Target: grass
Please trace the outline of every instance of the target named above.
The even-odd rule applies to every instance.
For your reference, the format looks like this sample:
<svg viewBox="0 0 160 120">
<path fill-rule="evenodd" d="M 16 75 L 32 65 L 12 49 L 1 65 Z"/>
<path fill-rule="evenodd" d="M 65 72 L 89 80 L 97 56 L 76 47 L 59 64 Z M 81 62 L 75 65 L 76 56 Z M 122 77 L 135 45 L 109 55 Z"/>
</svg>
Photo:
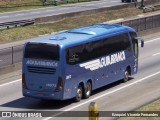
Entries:
<svg viewBox="0 0 160 120">
<path fill-rule="evenodd" d="M 7 12 L 14 11 L 25 10 L 34 9 L 48 7 L 55 6 L 55 2 L 53 2 L 57 0 L 48 0 L 46 1 L 50 4 L 46 5 L 43 5 L 43 1 L 45 0 L 0 0 L 0 12 Z M 88 2 L 93 0 L 62 0 L 62 1 L 57 3 L 57 5 L 71 4 L 81 2 Z"/>
<path fill-rule="evenodd" d="M 36 8 L 39 8 L 43 7 L 42 4 L 42 0 L 0 0 L 0 12 L 7 12 L 11 11 L 24 10 Z"/>
<path fill-rule="evenodd" d="M 135 111 L 159 111 L 160 113 L 160 99 L 159 99 L 155 101 L 142 107 Z M 123 118 L 119 118 L 118 120 L 160 120 L 160 117 L 121 117 Z"/>
<path fill-rule="evenodd" d="M 80 26 L 91 24 L 106 22 L 107 21 L 116 19 L 121 18 L 133 16 L 137 15 L 142 13 L 142 11 L 137 9 L 120 9 L 122 10 L 118 10 L 108 11 L 92 15 L 76 17 L 72 18 L 68 18 L 57 22 L 53 23 L 40 24 L 23 27 L 11 28 L 13 29 L 0 30 L 0 43 L 4 43 L 14 41 L 20 40 L 27 39 L 35 37 L 39 36 L 37 35 L 49 34 L 53 32 L 61 31 L 64 30 L 74 28 Z"/>
</svg>

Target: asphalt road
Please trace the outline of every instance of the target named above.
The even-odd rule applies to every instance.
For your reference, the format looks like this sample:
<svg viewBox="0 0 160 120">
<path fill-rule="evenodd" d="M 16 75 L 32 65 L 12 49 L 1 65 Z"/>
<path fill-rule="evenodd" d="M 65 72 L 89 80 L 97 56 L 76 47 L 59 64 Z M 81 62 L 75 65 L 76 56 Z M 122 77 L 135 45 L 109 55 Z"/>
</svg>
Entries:
<svg viewBox="0 0 160 120">
<path fill-rule="evenodd" d="M 9 78 L 7 83 L 4 81 L 0 81 L 0 111 L 30 111 L 39 110 L 48 111 L 87 111 L 88 109 L 88 105 L 93 101 L 97 103 L 98 105 L 98 109 L 101 111 L 131 111 L 136 109 L 141 106 L 159 98 L 160 98 L 160 86 L 159 88 L 160 82 L 160 38 L 158 33 L 154 38 L 150 37 L 145 43 L 145 47 L 142 49 L 140 49 L 139 64 L 139 69 L 138 74 L 134 75 L 132 79 L 126 83 L 124 83 L 118 82 L 108 86 L 106 86 L 97 90 L 93 92 L 92 96 L 88 99 L 81 100 L 81 101 L 77 103 L 73 103 L 73 101 L 72 100 L 60 101 L 53 101 L 45 103 L 39 100 L 31 98 L 25 98 L 22 96 L 21 89 L 21 80 L 20 78 L 17 80 L 13 78 Z M 51 118 L 49 117 L 47 118 L 38 118 L 38 119 L 43 120 L 86 120 L 89 118 L 85 117 L 55 117 Z M 17 118 L 4 118 L 0 118 L 0 120 L 16 120 Z M 101 117 L 100 120 L 117 119 L 115 118 Z M 38 120 L 35 117 L 33 120 Z M 53 112 L 53 116 L 56 114 Z M 23 118 L 24 119 L 29 119 L 27 118 Z M 30 117 L 29 120 L 32 120 Z M 19 119 L 23 119 L 22 118 L 18 118 Z"/>
<path fill-rule="evenodd" d="M 74 12 L 89 10 L 94 9 L 105 7 L 118 6 L 116 5 L 127 4 L 125 3 L 121 3 L 121 0 L 101 0 L 97 1 L 87 2 L 82 3 L 72 4 L 60 6 L 57 6 L 45 8 L 36 9 L 32 10 L 28 10 L 12 12 L 0 13 L 0 23 L 7 22 L 15 21 L 20 20 L 30 19 L 42 17 L 47 16 L 62 14 Z"/>
</svg>

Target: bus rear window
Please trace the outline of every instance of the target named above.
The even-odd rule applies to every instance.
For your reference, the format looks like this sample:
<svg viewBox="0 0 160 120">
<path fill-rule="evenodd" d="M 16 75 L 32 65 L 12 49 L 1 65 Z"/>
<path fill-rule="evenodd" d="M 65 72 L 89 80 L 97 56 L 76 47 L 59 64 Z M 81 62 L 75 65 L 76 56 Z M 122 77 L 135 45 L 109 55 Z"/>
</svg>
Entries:
<svg viewBox="0 0 160 120">
<path fill-rule="evenodd" d="M 59 46 L 50 44 L 42 43 L 28 43 L 25 48 L 25 52 L 24 57 L 26 58 L 41 59 L 55 60 L 59 60 Z"/>
</svg>

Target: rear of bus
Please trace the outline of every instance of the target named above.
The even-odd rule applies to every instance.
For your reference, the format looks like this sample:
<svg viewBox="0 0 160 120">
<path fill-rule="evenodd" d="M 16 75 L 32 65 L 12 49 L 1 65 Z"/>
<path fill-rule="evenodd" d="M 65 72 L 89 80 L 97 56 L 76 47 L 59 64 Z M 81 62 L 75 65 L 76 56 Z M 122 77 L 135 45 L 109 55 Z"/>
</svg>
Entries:
<svg viewBox="0 0 160 120">
<path fill-rule="evenodd" d="M 60 54 L 60 46 L 56 44 L 42 43 L 33 42 L 29 42 L 25 44 L 24 51 L 23 61 L 22 74 L 22 84 L 23 96 L 30 97 L 32 97 L 42 99 L 53 99 L 62 100 L 63 98 L 63 80 L 61 76 L 62 72 L 61 74 Z"/>
</svg>

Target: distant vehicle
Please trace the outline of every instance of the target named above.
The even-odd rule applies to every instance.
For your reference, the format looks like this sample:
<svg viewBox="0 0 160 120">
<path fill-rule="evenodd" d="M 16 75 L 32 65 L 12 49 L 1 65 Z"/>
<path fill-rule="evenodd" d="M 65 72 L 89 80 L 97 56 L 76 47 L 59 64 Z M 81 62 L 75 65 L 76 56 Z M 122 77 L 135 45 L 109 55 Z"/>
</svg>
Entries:
<svg viewBox="0 0 160 120">
<path fill-rule="evenodd" d="M 121 2 L 137 2 L 137 0 L 121 0 Z"/>
<path fill-rule="evenodd" d="M 69 30 L 52 35 L 47 36 L 35 39 L 25 44 L 24 49 L 22 76 L 23 95 L 27 97 L 31 97 L 41 99 L 47 99 L 62 100 L 74 98 L 75 101 L 79 101 L 83 98 L 89 98 L 93 89 L 94 90 L 101 87 L 119 80 L 123 79 L 124 82 L 128 81 L 129 77 L 130 76 L 137 73 L 138 65 L 138 55 L 139 51 L 138 44 L 138 40 L 141 40 L 141 44 L 143 48 L 143 41 L 139 36 L 138 38 L 135 30 L 129 27 L 115 24 L 95 24 L 93 25 L 85 26 Z"/>
</svg>

